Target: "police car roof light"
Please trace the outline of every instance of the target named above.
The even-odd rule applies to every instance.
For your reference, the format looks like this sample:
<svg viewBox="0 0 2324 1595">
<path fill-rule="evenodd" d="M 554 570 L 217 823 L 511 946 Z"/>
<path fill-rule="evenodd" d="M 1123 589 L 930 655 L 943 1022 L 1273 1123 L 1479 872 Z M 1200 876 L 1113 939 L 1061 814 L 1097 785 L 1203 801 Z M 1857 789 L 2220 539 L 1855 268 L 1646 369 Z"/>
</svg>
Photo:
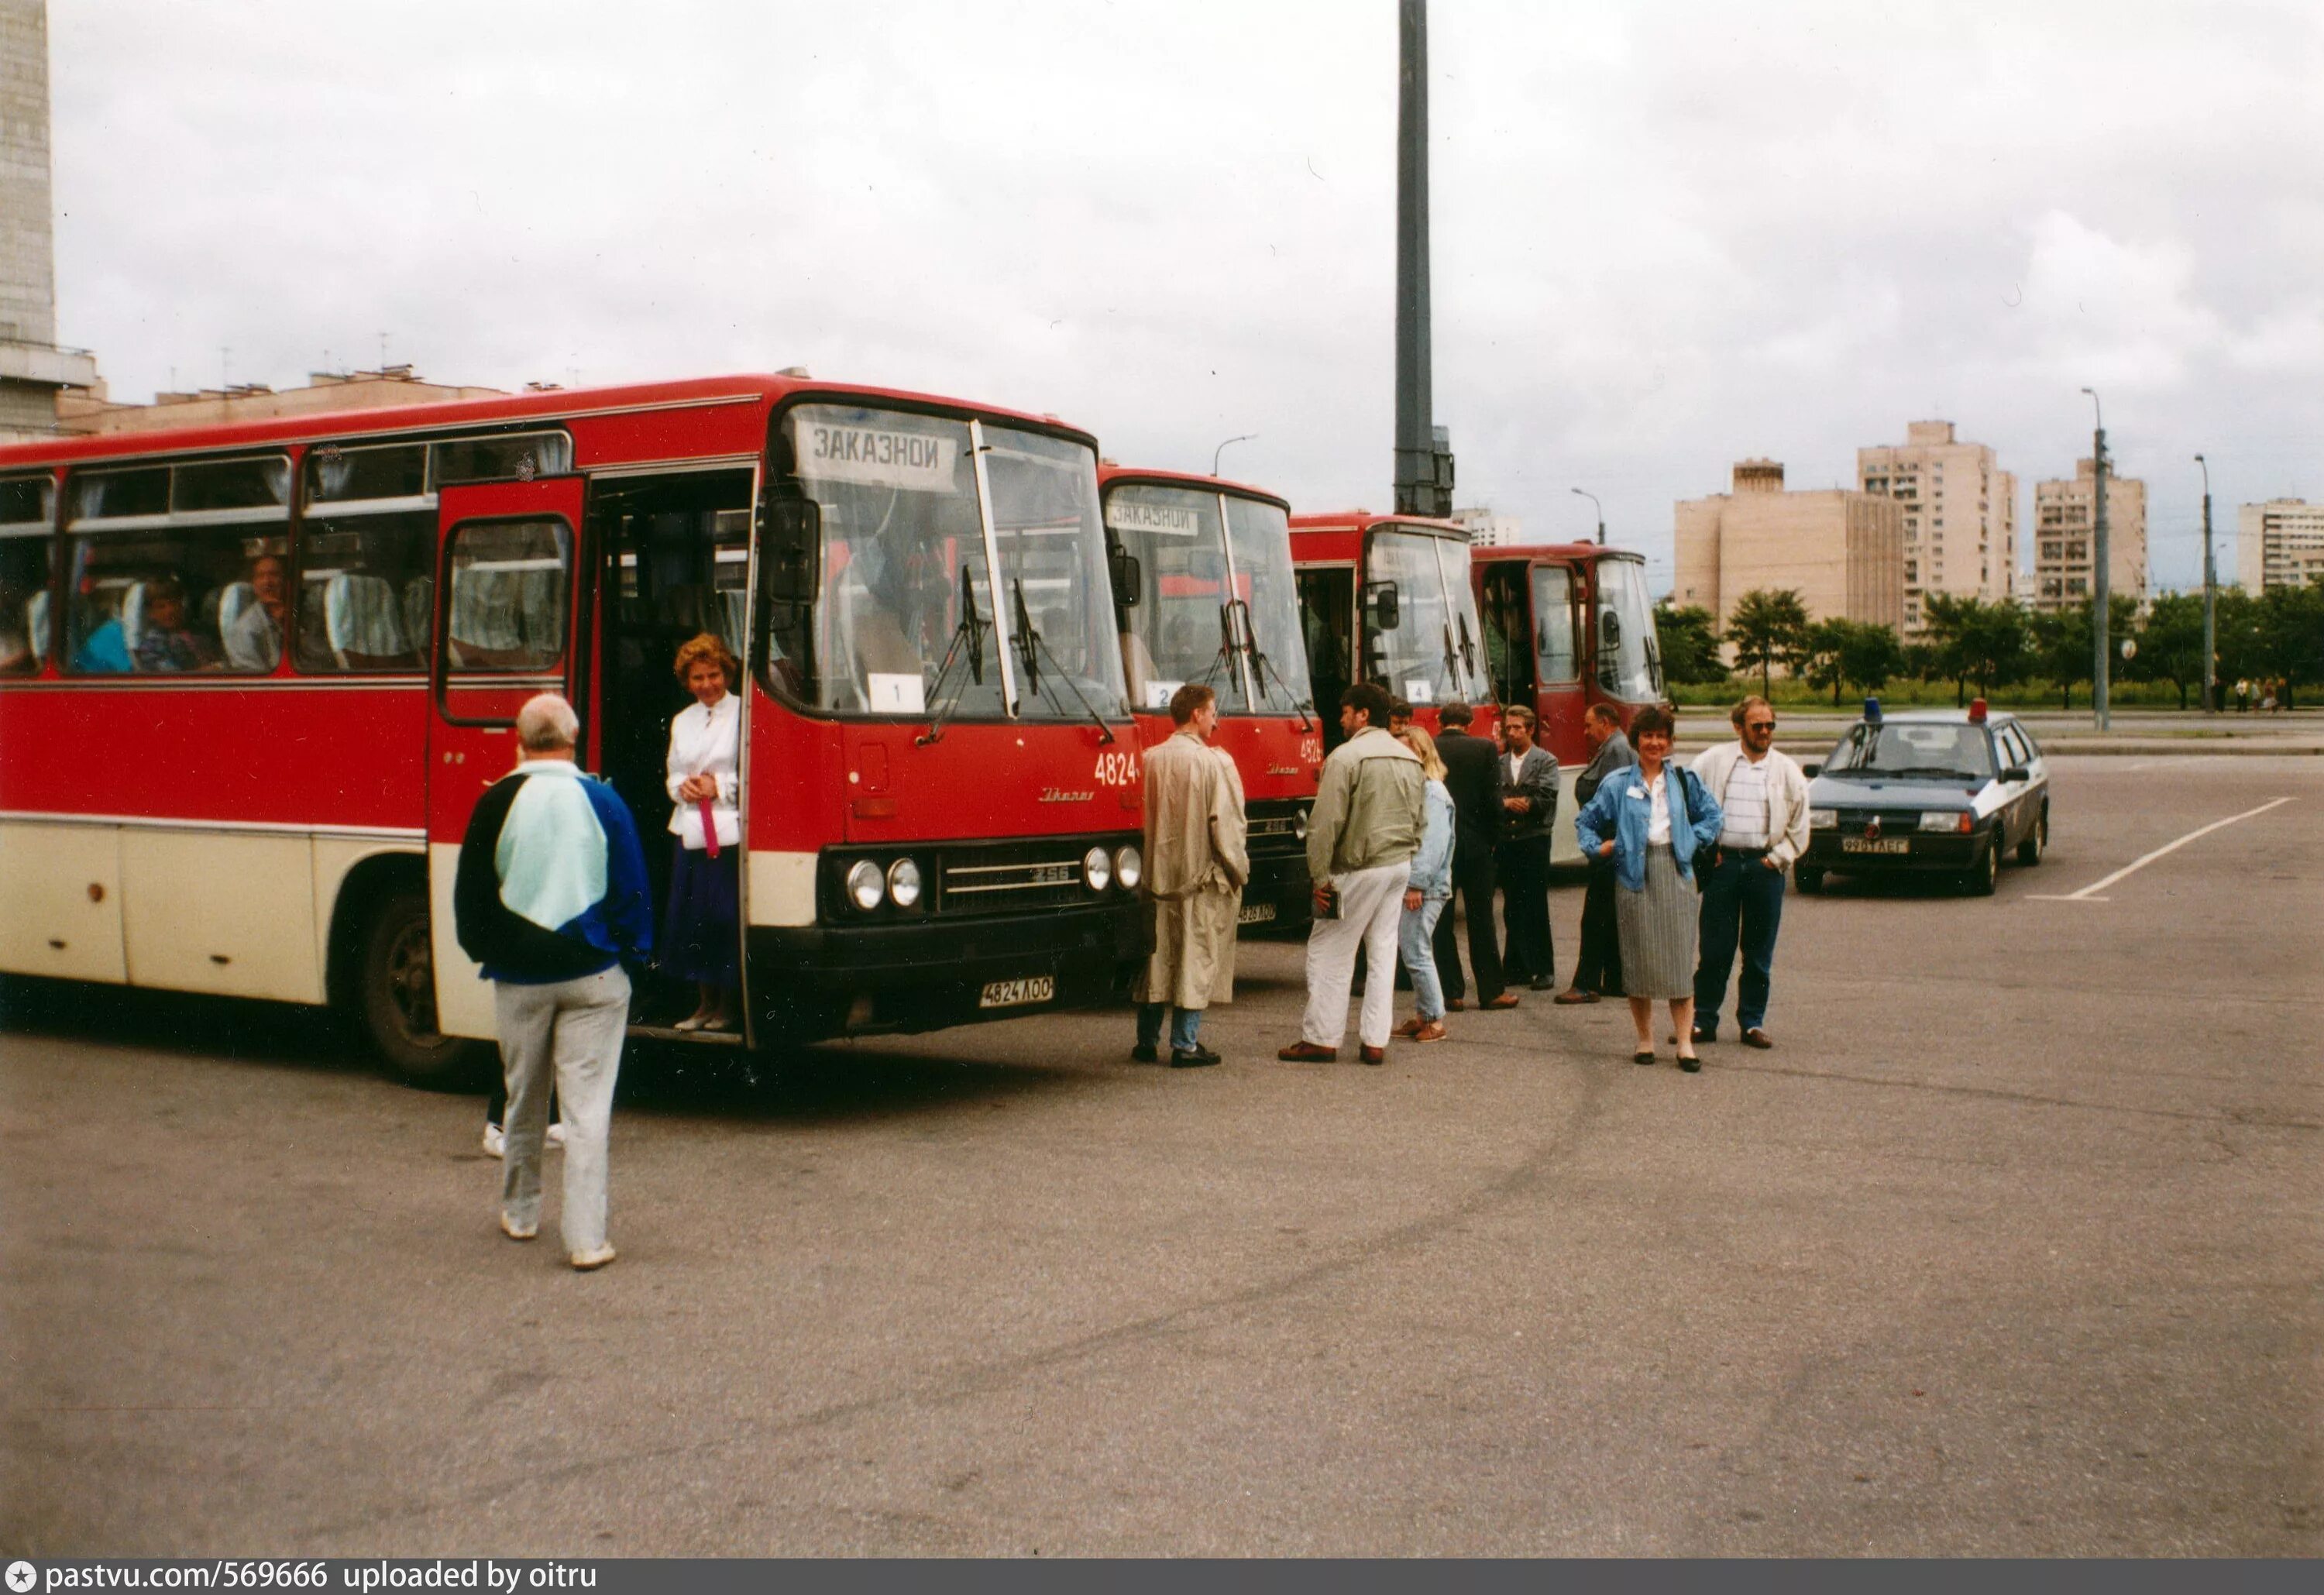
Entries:
<svg viewBox="0 0 2324 1595">
<path fill-rule="evenodd" d="M 1867 696 L 1864 705 L 1864 718 L 1868 722 L 1877 724 L 1882 720 L 1882 711 L 1880 702 L 1877 696 Z"/>
<path fill-rule="evenodd" d="M 1987 715 L 1987 705 L 1985 698 L 1979 697 L 1971 700 L 1969 709 L 1969 721 L 1973 724 L 1980 724 L 1986 722 Z"/>
</svg>

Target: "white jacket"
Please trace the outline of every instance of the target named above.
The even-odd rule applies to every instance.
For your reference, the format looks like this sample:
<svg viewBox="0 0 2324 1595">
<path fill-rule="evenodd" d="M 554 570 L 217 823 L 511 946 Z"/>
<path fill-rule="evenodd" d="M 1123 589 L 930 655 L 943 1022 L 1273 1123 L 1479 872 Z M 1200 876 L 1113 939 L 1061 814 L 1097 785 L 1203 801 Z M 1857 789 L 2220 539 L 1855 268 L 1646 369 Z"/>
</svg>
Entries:
<svg viewBox="0 0 2324 1595">
<path fill-rule="evenodd" d="M 739 844 L 738 775 L 740 697 L 730 691 L 709 710 L 694 703 L 673 718 L 667 764 L 666 791 L 675 807 L 668 828 L 690 851 L 706 847 L 698 804 L 678 798 L 679 788 L 690 775 L 712 774 L 717 781 L 717 795 L 712 806 L 716 838 L 722 849 Z"/>
<path fill-rule="evenodd" d="M 1772 747 L 1763 762 L 1767 775 L 1769 857 L 1778 868 L 1790 866 L 1805 850 L 1809 834 L 1807 781 L 1797 762 Z M 1734 769 L 1744 757 L 1740 741 L 1730 741 L 1708 750 L 1695 758 L 1690 768 L 1723 810 L 1727 805 L 1727 786 Z"/>
</svg>

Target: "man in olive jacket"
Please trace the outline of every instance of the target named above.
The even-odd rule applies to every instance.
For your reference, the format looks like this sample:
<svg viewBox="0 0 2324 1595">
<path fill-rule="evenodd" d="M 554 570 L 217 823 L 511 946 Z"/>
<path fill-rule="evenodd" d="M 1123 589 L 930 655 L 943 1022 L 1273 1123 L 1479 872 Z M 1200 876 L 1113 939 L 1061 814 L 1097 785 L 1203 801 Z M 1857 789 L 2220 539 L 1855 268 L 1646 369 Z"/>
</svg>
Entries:
<svg viewBox="0 0 2324 1595">
<path fill-rule="evenodd" d="M 1345 1032 L 1356 948 L 1363 945 L 1370 971 L 1360 1023 L 1360 1056 L 1365 1064 L 1383 1064 L 1391 1026 L 1397 932 L 1409 869 L 1424 832 L 1424 779 L 1418 758 L 1385 729 L 1390 701 L 1379 687 L 1362 682 L 1342 693 L 1341 724 L 1347 739 L 1326 758 L 1309 823 L 1307 854 L 1318 907 L 1306 955 L 1307 1000 L 1301 1040 L 1277 1054 L 1284 1061 L 1333 1062 Z"/>
</svg>

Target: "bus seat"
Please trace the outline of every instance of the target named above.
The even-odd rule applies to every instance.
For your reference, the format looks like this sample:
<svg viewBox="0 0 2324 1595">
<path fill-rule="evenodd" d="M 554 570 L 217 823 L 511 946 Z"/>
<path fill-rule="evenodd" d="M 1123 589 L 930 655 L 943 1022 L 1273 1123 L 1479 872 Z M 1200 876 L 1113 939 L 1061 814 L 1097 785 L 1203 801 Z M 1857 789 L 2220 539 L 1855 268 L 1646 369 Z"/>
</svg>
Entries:
<svg viewBox="0 0 2324 1595">
<path fill-rule="evenodd" d="M 433 577 L 424 575 L 414 577 L 404 585 L 401 601 L 401 615 L 406 639 L 415 653 L 426 651 L 426 645 L 433 632 Z"/>
<path fill-rule="evenodd" d="M 204 608 L 214 626 L 214 634 L 222 651 L 234 668 L 260 668 L 262 660 L 236 657 L 229 642 L 235 624 L 248 606 L 257 601 L 254 588 L 250 583 L 236 581 L 216 587 L 205 601 Z"/>
<path fill-rule="evenodd" d="M 326 630 L 329 648 L 344 669 L 379 669 L 409 664 L 411 657 L 401 622 L 395 589 L 383 578 L 367 574 L 342 573 L 331 578 L 326 588 Z"/>
<path fill-rule="evenodd" d="M 921 676 L 922 660 L 905 635 L 895 616 L 885 610 L 868 606 L 857 609 L 853 628 L 858 681 L 867 682 L 872 673 Z"/>
<path fill-rule="evenodd" d="M 141 581 L 130 584 L 123 593 L 118 615 L 124 645 L 133 657 L 142 639 L 146 584 Z"/>
<path fill-rule="evenodd" d="M 50 636 L 50 595 L 46 589 L 34 594 L 27 600 L 25 608 L 26 632 L 32 657 L 36 660 L 45 659 L 48 653 Z"/>
</svg>

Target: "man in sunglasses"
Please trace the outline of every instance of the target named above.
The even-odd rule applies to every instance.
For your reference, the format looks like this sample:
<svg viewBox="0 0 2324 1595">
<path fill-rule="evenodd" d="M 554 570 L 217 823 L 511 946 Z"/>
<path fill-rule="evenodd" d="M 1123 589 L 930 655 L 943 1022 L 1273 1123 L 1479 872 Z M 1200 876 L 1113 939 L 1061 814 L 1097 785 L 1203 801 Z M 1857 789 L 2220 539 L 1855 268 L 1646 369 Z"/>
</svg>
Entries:
<svg viewBox="0 0 2324 1595">
<path fill-rule="evenodd" d="M 1766 699 L 1755 695 L 1742 700 L 1730 714 L 1738 741 L 1712 748 L 1696 758 L 1691 769 L 1720 806 L 1724 818 L 1720 838 L 1708 871 L 1697 866 L 1702 891 L 1692 1039 L 1699 1045 L 1714 1041 L 1738 943 L 1743 958 L 1736 1012 L 1744 1044 L 1762 1049 L 1774 1045 L 1764 1027 L 1784 889 L 1784 871 L 1807 846 L 1809 826 L 1807 782 L 1797 762 L 1772 748 L 1776 716 Z"/>
</svg>

